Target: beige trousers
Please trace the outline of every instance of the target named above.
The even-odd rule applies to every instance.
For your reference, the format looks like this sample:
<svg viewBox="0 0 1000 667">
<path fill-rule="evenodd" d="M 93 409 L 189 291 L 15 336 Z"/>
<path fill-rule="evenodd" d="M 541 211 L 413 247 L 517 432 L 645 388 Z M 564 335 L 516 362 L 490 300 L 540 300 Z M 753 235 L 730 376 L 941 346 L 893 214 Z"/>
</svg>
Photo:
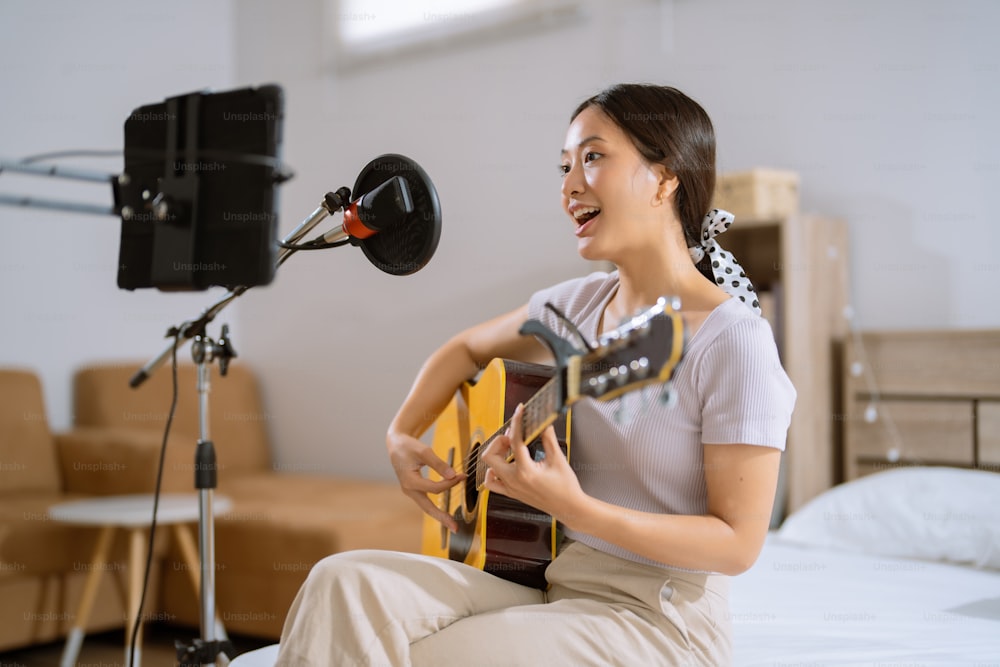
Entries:
<svg viewBox="0 0 1000 667">
<path fill-rule="evenodd" d="M 548 592 L 517 585 L 463 564 L 434 557 L 375 550 L 347 552 L 328 557 L 315 565 L 294 601 L 284 624 L 278 667 L 498 667 L 603 666 L 642 667 L 707 665 L 721 667 L 731 663 L 731 633 L 728 603 L 728 578 L 652 567 L 617 558 L 575 542 L 563 550 L 547 569 Z"/>
</svg>

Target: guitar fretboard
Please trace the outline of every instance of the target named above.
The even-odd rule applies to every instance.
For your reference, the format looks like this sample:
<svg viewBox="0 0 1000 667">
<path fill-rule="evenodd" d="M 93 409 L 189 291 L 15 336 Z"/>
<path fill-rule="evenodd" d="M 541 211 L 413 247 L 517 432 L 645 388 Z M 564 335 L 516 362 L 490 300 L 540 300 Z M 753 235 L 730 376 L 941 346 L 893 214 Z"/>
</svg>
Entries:
<svg viewBox="0 0 1000 667">
<path fill-rule="evenodd" d="M 524 405 L 522 428 L 522 438 L 526 444 L 532 442 L 550 424 L 557 418 L 560 407 L 559 388 L 556 378 L 552 378 L 537 391 Z M 487 467 L 480 458 L 480 454 L 494 439 L 508 430 L 511 423 L 509 419 L 479 447 L 473 449 L 469 455 L 475 459 L 477 489 L 481 489 L 484 482 Z"/>
</svg>

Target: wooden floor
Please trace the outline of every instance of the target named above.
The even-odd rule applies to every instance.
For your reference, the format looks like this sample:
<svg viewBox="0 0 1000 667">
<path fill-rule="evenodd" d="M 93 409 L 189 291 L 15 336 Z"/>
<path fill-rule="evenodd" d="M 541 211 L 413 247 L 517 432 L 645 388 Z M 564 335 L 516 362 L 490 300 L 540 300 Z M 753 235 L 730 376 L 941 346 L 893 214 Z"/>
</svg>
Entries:
<svg viewBox="0 0 1000 667">
<path fill-rule="evenodd" d="M 177 665 L 175 639 L 189 644 L 198 632 L 189 628 L 157 624 L 145 625 L 141 661 L 142 667 L 171 667 Z M 89 635 L 84 640 L 77 663 L 81 666 L 98 667 L 125 667 L 124 631 L 114 631 L 101 634 Z M 9 652 L 0 652 L 0 667 L 58 667 L 64 644 L 57 642 Z M 237 655 L 275 642 L 272 640 L 250 637 L 234 636 L 230 639 Z"/>
</svg>

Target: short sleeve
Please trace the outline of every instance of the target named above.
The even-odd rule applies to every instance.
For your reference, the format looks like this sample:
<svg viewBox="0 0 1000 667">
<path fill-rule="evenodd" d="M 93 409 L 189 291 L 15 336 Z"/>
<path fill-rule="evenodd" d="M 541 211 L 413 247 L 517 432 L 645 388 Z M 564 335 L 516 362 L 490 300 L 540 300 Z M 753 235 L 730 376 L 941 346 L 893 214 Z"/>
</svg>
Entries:
<svg viewBox="0 0 1000 667">
<path fill-rule="evenodd" d="M 748 318 L 737 321 L 720 333 L 706 351 L 698 372 L 698 385 L 702 400 L 702 443 L 707 444 L 748 444 L 772 447 L 784 450 L 792 413 L 796 398 L 796 391 L 781 364 L 770 326 L 764 318 Z"/>
</svg>

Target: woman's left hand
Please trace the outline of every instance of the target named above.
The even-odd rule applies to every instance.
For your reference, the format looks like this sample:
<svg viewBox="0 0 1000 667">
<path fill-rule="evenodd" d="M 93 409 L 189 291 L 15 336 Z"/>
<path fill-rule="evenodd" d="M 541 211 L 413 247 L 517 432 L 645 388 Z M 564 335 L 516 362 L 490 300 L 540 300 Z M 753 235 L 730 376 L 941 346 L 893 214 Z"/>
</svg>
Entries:
<svg viewBox="0 0 1000 667">
<path fill-rule="evenodd" d="M 542 434 L 541 439 L 545 456 L 542 461 L 534 461 L 522 437 L 523 405 L 519 405 L 512 416 L 508 430 L 494 439 L 482 454 L 482 459 L 488 467 L 484 484 L 486 489 L 515 499 L 553 516 L 562 523 L 571 523 L 577 516 L 586 498 L 577 478 L 559 444 L 552 426 L 547 427 Z M 512 461 L 508 461 L 509 454 L 513 455 Z"/>
</svg>

